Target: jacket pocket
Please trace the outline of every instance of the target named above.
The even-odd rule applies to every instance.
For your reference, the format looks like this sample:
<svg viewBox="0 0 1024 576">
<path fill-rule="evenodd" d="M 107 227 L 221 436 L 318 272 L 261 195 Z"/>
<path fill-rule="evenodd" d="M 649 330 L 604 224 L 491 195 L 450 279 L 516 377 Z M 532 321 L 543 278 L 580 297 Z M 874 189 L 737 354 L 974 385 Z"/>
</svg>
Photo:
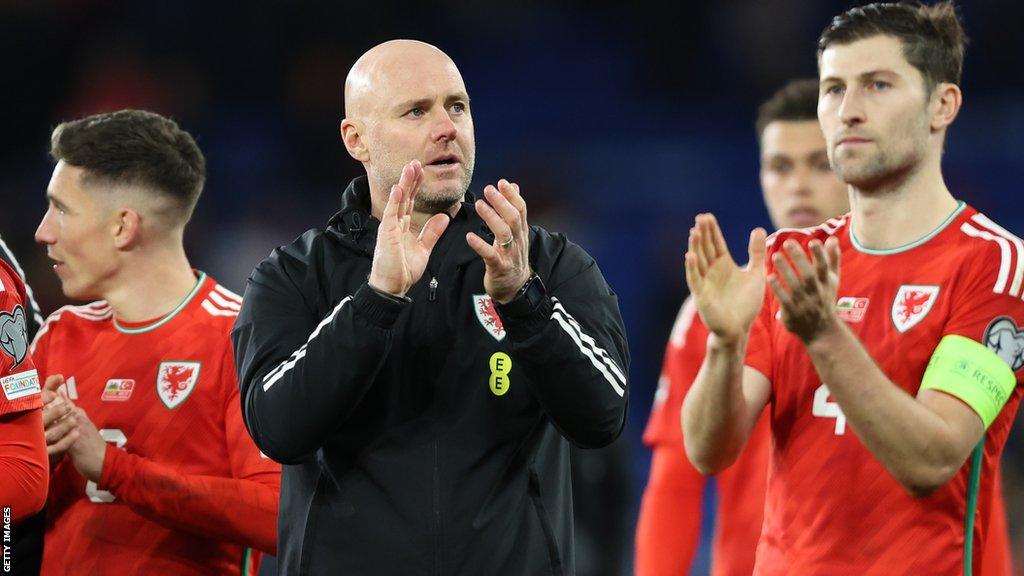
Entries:
<svg viewBox="0 0 1024 576">
<path fill-rule="evenodd" d="M 540 524 L 545 546 L 547 550 L 552 574 L 558 576 L 563 576 L 563 564 L 558 544 L 550 517 L 542 497 L 539 477 L 534 467 L 530 465 L 529 472 L 529 493 L 531 502 Z"/>
<path fill-rule="evenodd" d="M 310 503 L 302 538 L 302 544 L 299 557 L 299 574 L 310 574 L 310 566 L 316 546 L 316 536 L 318 532 L 318 522 L 322 509 L 322 505 L 319 501 L 323 492 L 326 475 L 321 467 L 317 478 L 316 485 Z"/>
</svg>

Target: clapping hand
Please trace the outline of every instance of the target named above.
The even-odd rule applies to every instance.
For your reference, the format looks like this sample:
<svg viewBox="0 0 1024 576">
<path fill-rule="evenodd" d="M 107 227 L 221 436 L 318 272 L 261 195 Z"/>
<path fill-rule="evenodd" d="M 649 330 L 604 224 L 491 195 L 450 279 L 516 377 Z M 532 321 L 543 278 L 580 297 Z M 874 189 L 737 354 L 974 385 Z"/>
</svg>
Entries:
<svg viewBox="0 0 1024 576">
<path fill-rule="evenodd" d="M 519 186 L 502 179 L 496 186 L 488 185 L 484 190 L 484 199 L 478 200 L 474 207 L 494 235 L 494 241 L 490 244 L 474 233 L 467 233 L 466 239 L 471 248 L 482 258 L 485 264 L 484 288 L 494 301 L 501 305 L 510 302 L 531 277 L 529 258 L 529 229 L 526 204 L 520 193 Z"/>
<path fill-rule="evenodd" d="M 433 215 L 418 233 L 412 229 L 412 216 L 415 198 L 419 190 L 423 174 L 423 168 L 419 161 L 414 160 L 404 167 L 398 184 L 393 186 L 381 218 L 368 285 L 378 291 L 401 297 L 421 278 L 433 248 L 449 224 L 449 215 L 441 213 Z"/>
<path fill-rule="evenodd" d="M 811 254 L 810 258 L 795 240 L 786 240 L 781 249 L 771 257 L 775 273 L 768 278 L 769 285 L 780 304 L 784 326 L 807 344 L 838 319 L 835 310 L 839 279 L 840 253 L 838 240 L 831 236 L 824 245 L 817 239 L 810 241 L 808 248 Z"/>
<path fill-rule="evenodd" d="M 749 261 L 745 267 L 738 266 L 731 256 L 716 220 L 712 214 L 701 214 L 696 217 L 694 227 L 690 229 L 688 249 L 685 256 L 686 279 L 702 320 L 711 332 L 722 341 L 733 343 L 745 338 L 763 303 L 765 287 L 765 276 L 764 265 L 766 232 L 760 227 L 751 232 L 748 249 Z"/>
</svg>

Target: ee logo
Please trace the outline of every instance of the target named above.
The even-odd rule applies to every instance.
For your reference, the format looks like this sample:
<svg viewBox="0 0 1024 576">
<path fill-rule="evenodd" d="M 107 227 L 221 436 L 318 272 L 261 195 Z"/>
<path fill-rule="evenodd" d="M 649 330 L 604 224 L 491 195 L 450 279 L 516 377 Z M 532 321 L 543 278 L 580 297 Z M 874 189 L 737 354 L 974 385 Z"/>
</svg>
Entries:
<svg viewBox="0 0 1024 576">
<path fill-rule="evenodd" d="M 496 352 L 490 358 L 489 363 L 490 371 L 489 386 L 493 394 L 500 396 L 504 395 L 508 390 L 511 384 L 509 374 L 512 368 L 512 361 L 509 355 L 503 352 Z"/>
</svg>

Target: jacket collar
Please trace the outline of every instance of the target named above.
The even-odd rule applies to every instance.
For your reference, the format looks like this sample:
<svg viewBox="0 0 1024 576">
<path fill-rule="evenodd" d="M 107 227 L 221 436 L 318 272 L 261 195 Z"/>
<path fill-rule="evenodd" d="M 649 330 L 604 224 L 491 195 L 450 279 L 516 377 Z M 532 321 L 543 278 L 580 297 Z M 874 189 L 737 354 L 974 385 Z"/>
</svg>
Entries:
<svg viewBox="0 0 1024 576">
<path fill-rule="evenodd" d="M 351 248 L 371 257 L 375 248 L 377 231 L 380 221 L 371 214 L 370 192 L 366 176 L 360 176 L 352 180 L 342 194 L 340 210 L 332 216 L 328 222 L 327 233 Z M 435 249 L 435 253 L 444 243 L 451 243 L 446 251 L 451 251 L 450 258 L 457 266 L 465 264 L 479 257 L 464 239 L 466 233 L 472 231 L 488 241 L 493 240 L 493 235 L 474 208 L 475 196 L 468 190 L 462 203 Z"/>
</svg>

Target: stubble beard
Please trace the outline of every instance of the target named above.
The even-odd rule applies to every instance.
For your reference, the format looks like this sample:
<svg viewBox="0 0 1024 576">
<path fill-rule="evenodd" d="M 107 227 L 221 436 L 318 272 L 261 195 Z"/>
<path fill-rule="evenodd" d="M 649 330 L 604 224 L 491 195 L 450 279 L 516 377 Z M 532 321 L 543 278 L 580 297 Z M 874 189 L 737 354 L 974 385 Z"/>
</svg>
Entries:
<svg viewBox="0 0 1024 576">
<path fill-rule="evenodd" d="M 836 157 L 833 163 L 834 171 L 842 181 L 863 192 L 881 192 L 898 189 L 912 174 L 916 172 L 924 157 L 926 143 L 915 139 L 907 150 L 894 150 L 890 148 L 881 147 L 868 157 L 861 159 L 854 157 Z"/>
<path fill-rule="evenodd" d="M 471 181 L 474 167 L 474 158 L 470 156 L 464 160 L 461 177 L 454 181 L 448 181 L 440 185 L 433 191 L 428 190 L 426 182 L 421 186 L 413 207 L 416 212 L 433 215 L 443 212 L 448 212 L 452 206 L 461 201 L 464 197 Z"/>
<path fill-rule="evenodd" d="M 449 211 L 453 205 L 461 201 L 467 191 L 473 175 L 475 160 L 474 155 L 463 153 L 462 176 L 456 180 L 448 180 L 443 183 L 434 183 L 434 191 L 426 181 L 422 183 L 417 193 L 413 208 L 416 212 L 432 215 Z M 375 166 L 370 166 L 368 176 L 384 185 L 383 189 L 386 194 L 390 193 L 391 188 L 399 182 L 402 171 L 408 160 L 394 157 L 391 153 L 384 152 Z"/>
</svg>

